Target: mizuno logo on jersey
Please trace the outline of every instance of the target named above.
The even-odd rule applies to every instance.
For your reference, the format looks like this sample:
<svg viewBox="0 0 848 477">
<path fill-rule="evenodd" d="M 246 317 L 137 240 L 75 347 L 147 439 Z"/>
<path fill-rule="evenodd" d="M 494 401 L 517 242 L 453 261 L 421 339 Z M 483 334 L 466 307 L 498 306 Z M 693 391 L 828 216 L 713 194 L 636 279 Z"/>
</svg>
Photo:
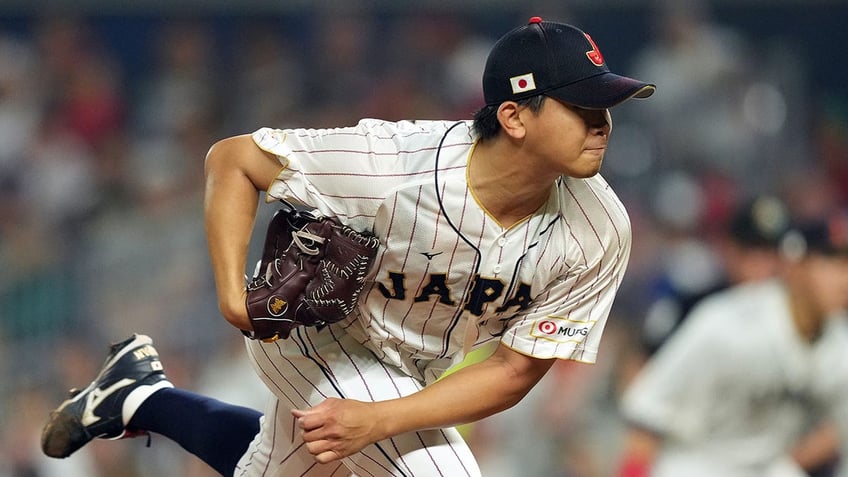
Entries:
<svg viewBox="0 0 848 477">
<path fill-rule="evenodd" d="M 422 255 L 426 257 L 428 261 L 437 256 L 442 254 L 443 252 L 430 253 L 428 252 L 418 252 Z"/>
</svg>

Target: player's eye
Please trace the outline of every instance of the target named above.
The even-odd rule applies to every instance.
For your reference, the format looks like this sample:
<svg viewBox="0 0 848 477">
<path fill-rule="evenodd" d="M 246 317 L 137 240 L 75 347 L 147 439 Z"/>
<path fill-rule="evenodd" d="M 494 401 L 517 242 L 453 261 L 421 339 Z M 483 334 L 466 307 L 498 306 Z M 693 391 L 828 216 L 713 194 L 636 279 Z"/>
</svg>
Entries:
<svg viewBox="0 0 848 477">
<path fill-rule="evenodd" d="M 609 123 L 607 119 L 608 117 L 606 110 L 595 110 L 576 107 L 571 107 L 583 120 L 586 124 L 588 126 L 592 128 L 601 128 L 607 126 Z"/>
</svg>

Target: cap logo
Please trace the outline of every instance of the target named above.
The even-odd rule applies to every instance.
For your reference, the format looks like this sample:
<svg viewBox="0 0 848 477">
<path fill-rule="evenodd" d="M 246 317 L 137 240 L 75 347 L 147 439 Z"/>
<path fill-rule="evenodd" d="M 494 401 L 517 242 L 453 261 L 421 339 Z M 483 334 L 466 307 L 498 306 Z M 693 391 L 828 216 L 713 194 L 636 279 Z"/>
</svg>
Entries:
<svg viewBox="0 0 848 477">
<path fill-rule="evenodd" d="M 584 33 L 586 38 L 592 46 L 592 50 L 586 52 L 586 55 L 595 66 L 603 66 L 604 62 L 604 58 L 599 49 L 593 40 L 588 34 Z"/>
<path fill-rule="evenodd" d="M 512 89 L 512 93 L 516 94 L 534 90 L 536 89 L 536 86 L 533 73 L 529 73 L 521 75 L 510 78 L 510 81 Z"/>
</svg>

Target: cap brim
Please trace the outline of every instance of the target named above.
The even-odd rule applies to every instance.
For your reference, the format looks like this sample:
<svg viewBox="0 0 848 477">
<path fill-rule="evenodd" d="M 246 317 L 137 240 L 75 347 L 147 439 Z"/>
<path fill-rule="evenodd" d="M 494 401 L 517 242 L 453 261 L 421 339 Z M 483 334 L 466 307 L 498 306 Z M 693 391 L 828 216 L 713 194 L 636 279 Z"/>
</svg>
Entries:
<svg viewBox="0 0 848 477">
<path fill-rule="evenodd" d="M 833 232 L 831 223 L 823 221 L 821 222 L 812 222 L 796 226 L 796 230 L 803 239 L 806 246 L 806 252 L 829 256 L 848 256 L 848 238 L 843 237 L 839 234 Z"/>
<path fill-rule="evenodd" d="M 655 85 L 639 81 L 635 79 L 607 72 L 545 92 L 546 94 L 569 104 L 588 109 L 604 109 L 612 107 L 632 98 L 646 98 L 652 95 L 656 89 Z"/>
</svg>

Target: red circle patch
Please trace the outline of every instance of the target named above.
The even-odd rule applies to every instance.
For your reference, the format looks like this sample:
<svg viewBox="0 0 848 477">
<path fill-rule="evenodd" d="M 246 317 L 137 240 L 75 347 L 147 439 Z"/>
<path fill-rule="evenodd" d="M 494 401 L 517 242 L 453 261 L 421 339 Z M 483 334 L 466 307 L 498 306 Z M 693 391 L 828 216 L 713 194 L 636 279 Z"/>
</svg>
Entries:
<svg viewBox="0 0 848 477">
<path fill-rule="evenodd" d="M 547 334 L 556 334 L 558 326 L 553 322 L 547 321 L 540 322 L 538 327 L 540 332 Z"/>
</svg>

